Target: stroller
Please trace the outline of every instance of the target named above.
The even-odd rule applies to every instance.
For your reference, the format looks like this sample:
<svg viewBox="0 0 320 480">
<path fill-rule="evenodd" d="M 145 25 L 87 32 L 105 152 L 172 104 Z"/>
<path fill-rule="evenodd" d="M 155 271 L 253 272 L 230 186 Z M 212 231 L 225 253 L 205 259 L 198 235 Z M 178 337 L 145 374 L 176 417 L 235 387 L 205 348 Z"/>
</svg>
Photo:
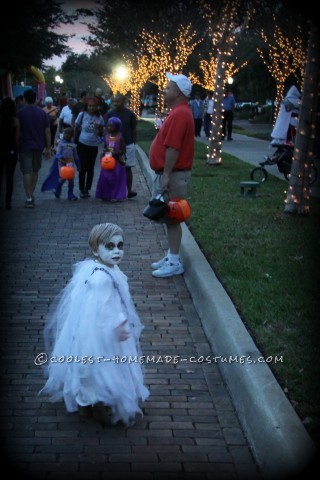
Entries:
<svg viewBox="0 0 320 480">
<path fill-rule="evenodd" d="M 293 152 L 294 146 L 290 144 L 284 144 L 278 146 L 276 150 L 272 156 L 264 156 L 265 162 L 259 162 L 260 166 L 256 167 L 251 171 L 250 176 L 251 180 L 261 183 L 266 181 L 268 177 L 268 173 L 264 166 L 277 165 L 279 172 L 283 174 L 284 178 L 289 181 L 292 164 Z M 309 184 L 311 185 L 317 180 L 318 172 L 316 166 L 311 162 Z"/>
<path fill-rule="evenodd" d="M 272 140 L 270 145 L 277 149 L 272 156 L 264 156 L 265 161 L 259 163 L 260 166 L 253 169 L 250 174 L 251 180 L 257 181 L 261 183 L 267 180 L 268 175 L 267 170 L 263 167 L 270 165 L 277 165 L 279 172 L 283 174 L 286 180 L 289 180 L 291 170 L 296 132 L 298 124 L 298 117 L 300 105 L 300 94 L 296 87 L 292 86 L 281 104 L 278 116 L 271 134 Z M 317 179 L 318 172 L 313 162 L 311 164 L 309 184 L 313 184 Z"/>
</svg>

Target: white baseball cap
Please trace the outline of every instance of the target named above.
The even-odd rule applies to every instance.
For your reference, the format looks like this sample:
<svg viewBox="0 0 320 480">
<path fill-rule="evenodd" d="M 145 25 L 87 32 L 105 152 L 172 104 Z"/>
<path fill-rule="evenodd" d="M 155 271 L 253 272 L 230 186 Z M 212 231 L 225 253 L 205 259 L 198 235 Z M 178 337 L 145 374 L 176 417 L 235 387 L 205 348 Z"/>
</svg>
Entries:
<svg viewBox="0 0 320 480">
<path fill-rule="evenodd" d="M 167 72 L 166 77 L 171 81 L 177 84 L 178 87 L 181 92 L 187 97 L 189 97 L 191 93 L 192 85 L 191 81 L 184 75 L 182 74 L 174 75 Z"/>
<path fill-rule="evenodd" d="M 49 96 L 45 98 L 45 103 L 53 103 L 53 101 L 52 97 L 49 97 Z"/>
</svg>

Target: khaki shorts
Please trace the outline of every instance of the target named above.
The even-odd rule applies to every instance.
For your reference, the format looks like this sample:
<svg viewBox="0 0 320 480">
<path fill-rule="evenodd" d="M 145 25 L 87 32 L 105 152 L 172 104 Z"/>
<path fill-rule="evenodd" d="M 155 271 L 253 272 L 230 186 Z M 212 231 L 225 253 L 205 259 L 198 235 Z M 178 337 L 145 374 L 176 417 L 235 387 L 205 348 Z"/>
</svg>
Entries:
<svg viewBox="0 0 320 480">
<path fill-rule="evenodd" d="M 181 198 L 185 199 L 187 195 L 189 182 L 191 177 L 191 170 L 187 171 L 175 171 L 170 174 L 169 195 L 169 199 Z M 163 194 L 162 179 L 162 174 L 156 174 L 153 184 L 152 195 L 153 198 L 159 194 Z"/>
<path fill-rule="evenodd" d="M 22 173 L 25 174 L 38 173 L 41 167 L 42 163 L 42 153 L 40 152 L 20 152 L 19 155 L 20 168 Z"/>
<path fill-rule="evenodd" d="M 132 144 L 126 145 L 126 167 L 134 167 L 136 164 L 136 156 L 135 145 L 133 142 Z"/>
</svg>

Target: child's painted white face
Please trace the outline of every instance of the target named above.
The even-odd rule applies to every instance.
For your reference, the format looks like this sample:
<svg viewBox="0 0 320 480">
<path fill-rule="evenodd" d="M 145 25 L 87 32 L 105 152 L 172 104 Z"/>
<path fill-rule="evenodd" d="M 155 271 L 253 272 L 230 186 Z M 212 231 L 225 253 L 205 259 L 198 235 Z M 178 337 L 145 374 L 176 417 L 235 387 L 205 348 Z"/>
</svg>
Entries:
<svg viewBox="0 0 320 480">
<path fill-rule="evenodd" d="M 107 266 L 112 267 L 120 263 L 123 257 L 123 237 L 120 235 L 114 235 L 109 241 L 104 244 L 100 244 L 98 247 L 97 252 L 94 252 L 94 255 L 98 258 L 100 262 Z"/>
</svg>

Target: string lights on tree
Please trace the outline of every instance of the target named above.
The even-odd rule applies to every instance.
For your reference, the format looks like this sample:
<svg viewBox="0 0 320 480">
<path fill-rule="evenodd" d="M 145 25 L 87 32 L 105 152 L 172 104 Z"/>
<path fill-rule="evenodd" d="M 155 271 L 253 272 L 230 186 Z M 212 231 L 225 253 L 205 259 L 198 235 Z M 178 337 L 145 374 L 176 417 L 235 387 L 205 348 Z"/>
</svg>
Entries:
<svg viewBox="0 0 320 480">
<path fill-rule="evenodd" d="M 295 77 L 298 84 L 300 86 L 305 66 L 306 58 L 306 49 L 303 44 L 302 35 L 300 26 L 296 27 L 297 34 L 292 38 L 287 37 L 276 23 L 276 19 L 274 15 L 273 20 L 275 26 L 270 39 L 262 29 L 261 36 L 267 46 L 267 50 L 257 48 L 260 57 L 266 66 L 270 74 L 274 79 L 276 83 L 276 106 L 274 119 L 276 119 L 280 105 L 280 103 L 284 96 L 285 84 L 286 80 L 291 76 Z"/>
<path fill-rule="evenodd" d="M 229 84 L 230 84 L 229 79 L 233 79 L 239 71 L 245 67 L 248 63 L 248 61 L 244 61 L 241 65 L 236 66 L 234 62 L 230 62 L 228 65 L 226 69 L 226 79 Z"/>
<path fill-rule="evenodd" d="M 196 39 L 196 32 L 192 30 L 190 23 L 186 26 L 180 25 L 177 36 L 170 40 L 168 33 L 156 33 L 143 30 L 138 41 L 140 54 L 134 60 L 128 59 L 125 60 L 126 70 L 127 74 L 125 78 L 120 78 L 117 69 L 112 70 L 111 75 L 103 77 L 113 93 L 120 93 L 125 94 L 131 91 L 131 107 L 138 117 L 140 108 L 140 93 L 144 84 L 149 80 L 157 85 L 158 89 L 158 110 L 161 114 L 165 108 L 163 91 L 167 84 L 166 72 L 181 73 L 183 68 L 194 49 L 201 41 Z"/>
<path fill-rule="evenodd" d="M 157 105 L 160 112 L 164 111 L 164 98 L 162 93 L 166 85 L 166 78 L 165 74 L 170 68 L 171 61 L 169 51 L 171 43 L 168 38 L 164 33 L 160 33 L 149 32 L 144 29 L 141 34 L 141 49 L 145 55 L 149 58 L 149 69 L 150 75 L 149 80 L 158 86 L 158 98 Z"/>
<path fill-rule="evenodd" d="M 178 29 L 176 37 L 169 39 L 168 33 L 156 33 L 143 30 L 141 34 L 141 50 L 144 54 L 149 56 L 150 61 L 149 63 L 150 81 L 156 84 L 158 88 L 158 109 L 159 113 L 163 112 L 165 107 L 163 91 L 167 84 L 166 72 L 181 73 L 186 64 L 189 57 L 201 40 L 196 38 L 196 33 L 192 28 L 191 23 L 186 26 L 181 25 Z"/>
<path fill-rule="evenodd" d="M 197 76 L 193 73 L 189 73 L 189 77 L 192 83 L 195 83 L 201 86 L 205 89 L 212 92 L 216 75 L 217 65 L 217 60 L 211 53 L 208 60 L 201 59 L 199 63 L 199 67 L 202 73 L 203 81 Z M 233 78 L 238 73 L 240 69 L 244 68 L 248 62 L 246 61 L 239 66 L 235 66 L 234 62 L 230 62 L 227 67 L 225 73 L 225 81 L 227 82 L 229 78 Z"/>
<path fill-rule="evenodd" d="M 141 92 L 142 88 L 150 77 L 149 64 L 149 59 L 146 55 L 142 55 L 135 58 L 135 64 L 129 59 L 126 60 L 126 64 L 128 69 L 131 73 L 130 78 L 130 93 L 131 91 L 130 107 L 134 112 L 139 119 L 140 113 L 140 102 Z"/>
<path fill-rule="evenodd" d="M 217 59 L 211 54 L 209 56 L 209 60 L 201 59 L 199 63 L 199 68 L 202 74 L 202 80 L 197 76 L 193 72 L 189 73 L 189 77 L 192 83 L 195 83 L 201 86 L 208 91 L 212 91 L 216 74 L 217 63 Z"/>
<path fill-rule="evenodd" d="M 316 132 L 316 124 L 318 112 L 320 85 L 320 50 L 319 31 L 312 25 L 309 34 L 308 52 L 302 92 L 301 106 L 295 144 L 288 191 L 286 196 L 284 213 L 294 214 L 307 215 L 310 209 L 309 202 L 310 176 L 311 174 L 311 163 L 314 155 L 314 151 Z"/>
<path fill-rule="evenodd" d="M 213 58 L 216 58 L 216 71 L 213 88 L 214 96 L 214 104 L 207 158 L 207 165 L 220 165 L 222 162 L 222 126 L 223 106 L 222 102 L 225 82 L 229 72 L 230 59 L 235 44 L 236 38 L 243 28 L 245 28 L 250 18 L 249 12 L 247 10 L 245 19 L 241 23 L 241 28 L 239 25 L 239 14 L 241 7 L 241 0 L 226 0 L 223 5 L 219 18 L 212 15 L 212 6 L 211 2 L 202 1 L 202 5 L 204 12 L 204 17 L 208 22 L 209 32 L 212 42 L 214 50 Z"/>
</svg>

